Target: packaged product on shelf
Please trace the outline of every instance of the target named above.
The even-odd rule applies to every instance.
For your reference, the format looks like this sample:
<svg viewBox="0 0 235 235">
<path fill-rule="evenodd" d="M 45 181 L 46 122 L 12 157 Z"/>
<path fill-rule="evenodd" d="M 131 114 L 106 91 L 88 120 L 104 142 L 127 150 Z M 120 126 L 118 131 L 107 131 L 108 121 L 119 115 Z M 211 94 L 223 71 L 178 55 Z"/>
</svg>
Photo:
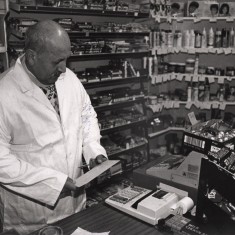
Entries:
<svg viewBox="0 0 235 235">
<path fill-rule="evenodd" d="M 183 136 L 183 142 L 184 146 L 196 151 L 206 154 L 208 154 L 208 152 L 217 152 L 222 148 L 226 146 L 227 147 L 231 149 L 234 149 L 235 132 L 232 128 L 231 126 L 230 126 L 222 120 L 220 119 L 214 119 L 204 122 L 199 122 L 185 130 Z"/>
<path fill-rule="evenodd" d="M 216 1 L 188 1 L 187 4 L 187 16 L 196 17 L 217 17 L 219 14 L 219 3 Z"/>
<path fill-rule="evenodd" d="M 181 17 L 185 16 L 185 1 L 181 0 L 182 1 L 178 0 L 170 0 L 170 15 L 174 17 Z"/>
<path fill-rule="evenodd" d="M 58 4 L 59 7 L 62 7 L 69 8 L 73 6 L 73 0 L 60 0 Z"/>
<path fill-rule="evenodd" d="M 72 7 L 74 8 L 83 9 L 84 7 L 84 0 L 73 0 Z"/>
<path fill-rule="evenodd" d="M 235 2 L 233 1 L 229 1 L 225 2 L 221 2 L 219 6 L 219 16 L 224 17 L 235 16 Z"/>
<path fill-rule="evenodd" d="M 35 6 L 36 4 L 36 0 L 18 0 L 17 3 L 23 5 L 31 5 Z"/>
</svg>

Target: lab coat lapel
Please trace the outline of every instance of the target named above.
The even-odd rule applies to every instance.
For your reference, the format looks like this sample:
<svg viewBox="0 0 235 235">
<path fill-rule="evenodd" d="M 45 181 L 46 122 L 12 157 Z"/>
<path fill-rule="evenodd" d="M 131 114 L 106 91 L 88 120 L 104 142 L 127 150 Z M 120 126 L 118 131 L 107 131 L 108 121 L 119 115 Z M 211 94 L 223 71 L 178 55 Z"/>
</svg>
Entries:
<svg viewBox="0 0 235 235">
<path fill-rule="evenodd" d="M 64 74 L 61 74 L 57 81 L 56 80 L 56 84 L 55 82 L 58 98 L 60 111 L 61 119 L 64 115 L 63 114 L 65 103 L 64 88 L 65 90 L 64 83 Z"/>
<path fill-rule="evenodd" d="M 15 65 L 14 69 L 15 77 L 14 75 L 15 80 L 19 86 L 21 90 L 24 94 L 32 97 L 44 105 L 48 108 L 56 113 L 55 109 L 53 107 L 48 99 L 41 89 L 35 84 L 33 83 L 28 75 L 24 69 L 19 59 L 18 59 Z"/>
</svg>

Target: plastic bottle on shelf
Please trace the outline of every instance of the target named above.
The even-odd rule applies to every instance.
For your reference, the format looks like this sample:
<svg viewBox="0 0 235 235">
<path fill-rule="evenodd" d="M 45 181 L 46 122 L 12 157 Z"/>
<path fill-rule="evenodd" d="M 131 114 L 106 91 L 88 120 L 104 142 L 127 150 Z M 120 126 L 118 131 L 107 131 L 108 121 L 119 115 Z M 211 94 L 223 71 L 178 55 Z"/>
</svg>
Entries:
<svg viewBox="0 0 235 235">
<path fill-rule="evenodd" d="M 153 67 L 154 75 L 158 75 L 158 59 L 156 55 L 155 55 L 153 59 Z"/>
<path fill-rule="evenodd" d="M 223 28 L 222 31 L 222 46 L 223 48 L 227 48 L 228 46 L 228 31 L 227 30 Z"/>
<path fill-rule="evenodd" d="M 199 60 L 198 54 L 195 59 L 194 72 L 194 74 L 198 74 Z"/>
<path fill-rule="evenodd" d="M 230 48 L 234 47 L 234 38 L 235 34 L 233 26 L 230 31 L 229 40 L 229 47 L 232 47 Z"/>
<path fill-rule="evenodd" d="M 153 72 L 153 58 L 150 56 L 148 59 L 148 72 L 149 76 L 152 76 Z"/>
<path fill-rule="evenodd" d="M 214 32 L 212 26 L 209 31 L 208 38 L 208 46 L 209 48 L 213 48 L 214 46 Z"/>
<path fill-rule="evenodd" d="M 187 90 L 187 102 L 191 102 L 192 100 L 192 88 L 190 84 L 189 83 Z"/>
<path fill-rule="evenodd" d="M 202 44 L 202 35 L 199 31 L 195 31 L 195 48 L 201 48 Z"/>
<path fill-rule="evenodd" d="M 156 32 L 155 43 L 156 48 L 157 47 L 161 45 L 160 40 L 160 32 L 158 29 Z"/>
<path fill-rule="evenodd" d="M 205 101 L 210 101 L 210 86 L 208 80 L 209 79 L 206 79 L 205 84 L 204 100 Z"/>
<path fill-rule="evenodd" d="M 167 34 L 167 46 L 169 47 L 173 47 L 173 34 L 171 30 L 169 30 Z"/>
<path fill-rule="evenodd" d="M 180 31 L 178 31 L 177 44 L 178 49 L 179 48 L 182 47 L 182 32 Z"/>
<path fill-rule="evenodd" d="M 195 33 L 193 29 L 191 29 L 190 32 L 189 46 L 191 48 L 195 48 Z"/>
<path fill-rule="evenodd" d="M 202 48 L 206 48 L 207 46 L 207 35 L 206 30 L 204 27 L 202 34 L 202 39 L 201 46 Z"/>
<path fill-rule="evenodd" d="M 205 91 L 205 83 L 203 82 L 199 82 L 198 89 L 198 97 L 199 101 L 204 101 Z"/>
<path fill-rule="evenodd" d="M 147 57 L 143 57 L 143 69 L 147 69 L 147 64 L 148 58 Z"/>
<path fill-rule="evenodd" d="M 190 44 L 190 35 L 189 30 L 185 30 L 184 33 L 184 47 L 188 48 Z"/>
<path fill-rule="evenodd" d="M 198 101 L 198 92 L 199 92 L 197 83 L 195 83 L 194 85 L 193 83 L 192 96 L 192 100 L 194 101 Z"/>
<path fill-rule="evenodd" d="M 220 48 L 222 45 L 222 34 L 221 30 L 218 30 L 217 28 L 215 35 L 215 46 L 216 48 Z"/>
<path fill-rule="evenodd" d="M 165 47 L 166 45 L 166 32 L 162 30 L 160 34 L 161 41 L 160 39 L 160 41 L 161 47 Z"/>
</svg>

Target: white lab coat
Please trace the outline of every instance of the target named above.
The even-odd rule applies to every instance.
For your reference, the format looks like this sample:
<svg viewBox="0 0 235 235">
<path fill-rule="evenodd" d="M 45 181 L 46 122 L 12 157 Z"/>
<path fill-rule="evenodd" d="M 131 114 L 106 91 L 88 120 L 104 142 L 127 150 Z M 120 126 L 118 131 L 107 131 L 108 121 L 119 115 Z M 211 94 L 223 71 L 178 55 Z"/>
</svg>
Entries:
<svg viewBox="0 0 235 235">
<path fill-rule="evenodd" d="M 40 88 L 33 83 L 22 66 L 20 59 L 18 59 L 14 67 L 5 73 L 3 78 L 0 81 L 0 181 L 3 187 L 0 187 L 0 199 L 1 219 L 4 225 L 4 230 L 14 228 L 19 232 L 24 235 L 41 227 L 48 223 L 54 222 L 70 215 L 84 208 L 85 204 L 85 195 L 83 192 L 76 198 L 69 196 L 57 201 L 60 193 L 68 176 L 74 179 L 78 178 L 83 172 L 79 167 L 82 163 L 82 152 L 88 164 L 90 158 L 93 158 L 100 154 L 106 156 L 106 152 L 100 144 L 100 134 L 96 114 L 91 105 L 89 97 L 79 80 L 71 70 L 67 69 L 65 73 L 61 75 L 56 83 L 60 109 L 60 119 L 49 101 Z M 39 204 L 26 198 L 33 199 L 47 205 L 54 206 L 54 210 L 48 209 L 48 206 Z"/>
</svg>

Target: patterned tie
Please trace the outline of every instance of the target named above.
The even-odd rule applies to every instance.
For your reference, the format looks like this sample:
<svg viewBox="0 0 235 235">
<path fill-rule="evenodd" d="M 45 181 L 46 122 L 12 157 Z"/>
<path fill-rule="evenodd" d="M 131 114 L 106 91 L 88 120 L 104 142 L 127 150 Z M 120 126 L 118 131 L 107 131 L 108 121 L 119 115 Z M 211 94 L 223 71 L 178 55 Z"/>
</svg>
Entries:
<svg viewBox="0 0 235 235">
<path fill-rule="evenodd" d="M 50 102 L 60 117 L 59 104 L 58 100 L 57 91 L 55 85 L 55 84 L 51 85 L 50 85 L 46 87 L 40 87 L 44 93 L 47 97 Z"/>
</svg>

